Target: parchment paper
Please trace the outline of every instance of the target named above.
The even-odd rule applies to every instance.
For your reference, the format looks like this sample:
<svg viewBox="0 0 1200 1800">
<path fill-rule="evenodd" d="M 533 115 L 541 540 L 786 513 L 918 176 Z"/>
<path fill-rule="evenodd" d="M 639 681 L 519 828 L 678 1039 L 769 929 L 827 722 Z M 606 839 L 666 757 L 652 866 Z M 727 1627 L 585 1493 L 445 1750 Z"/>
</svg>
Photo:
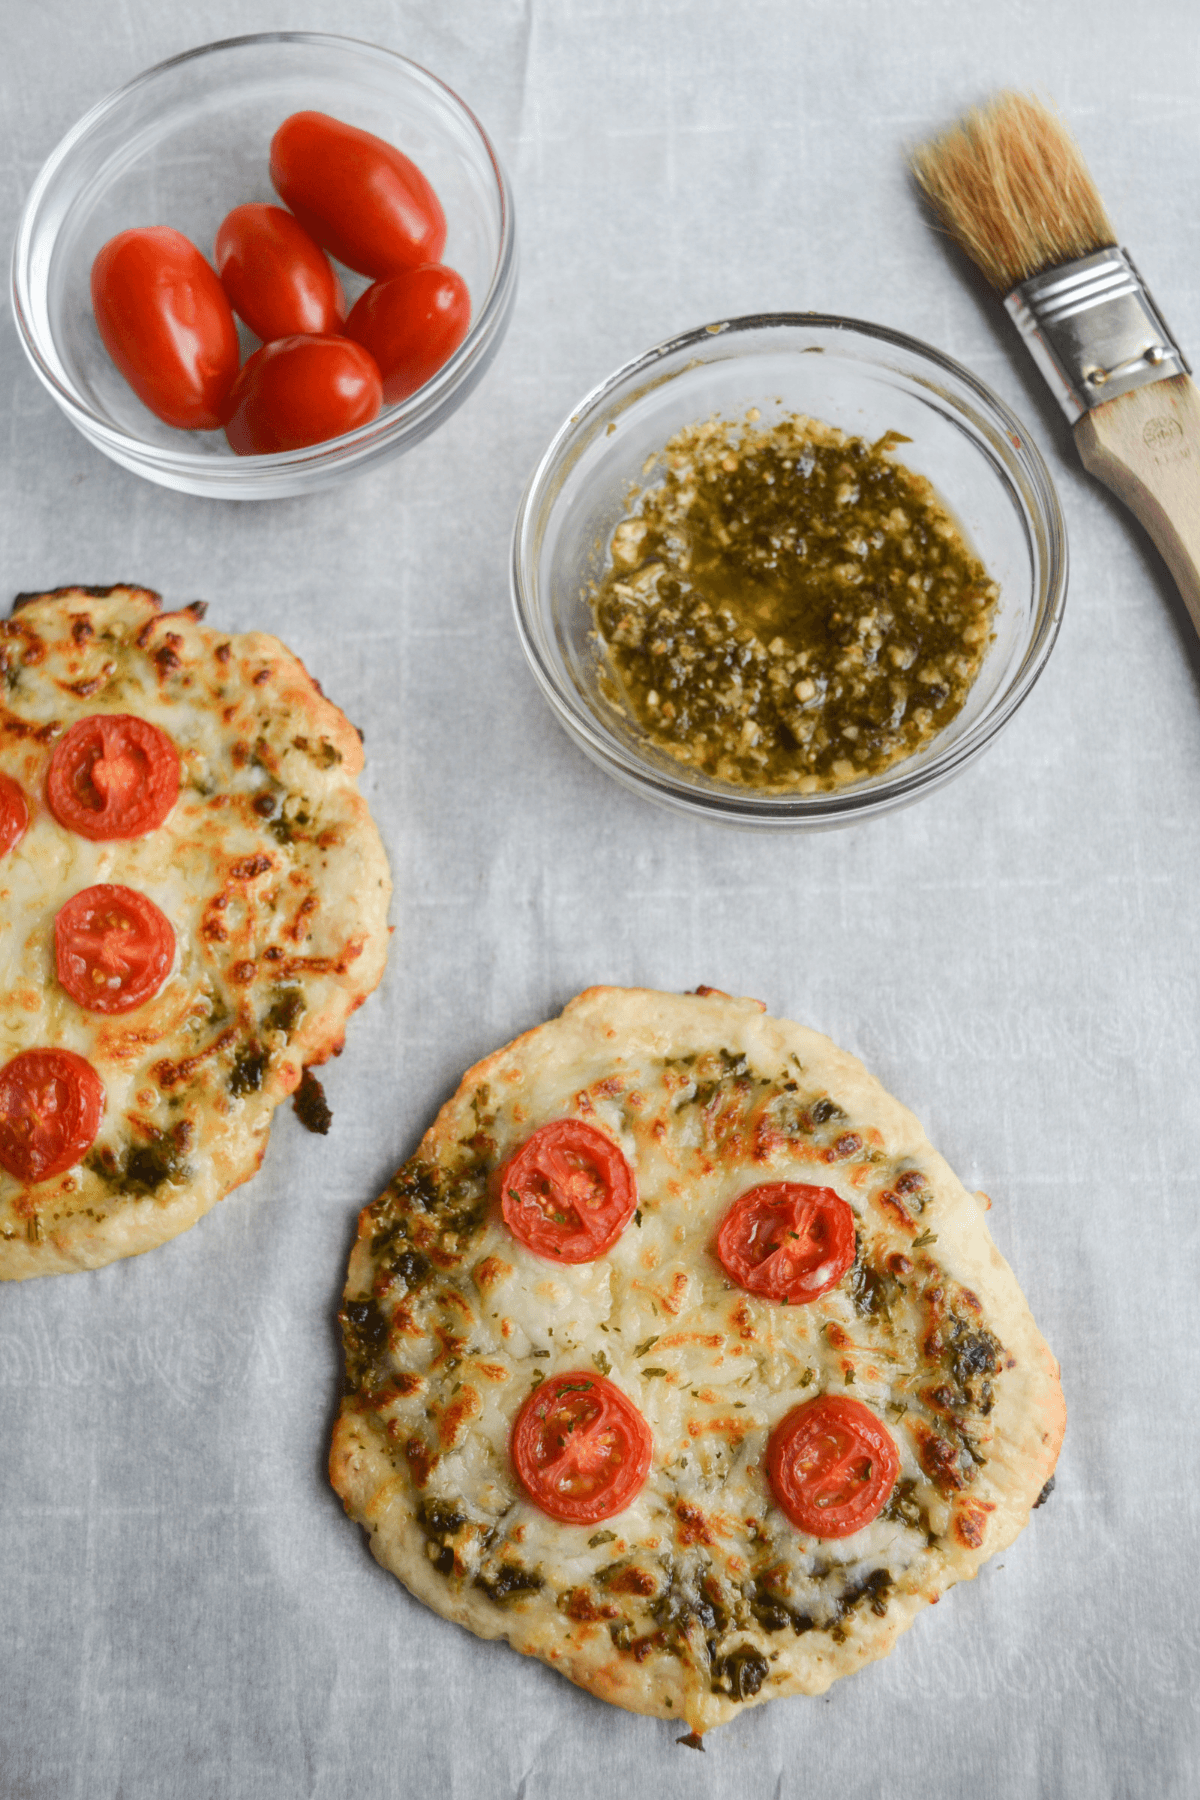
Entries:
<svg viewBox="0 0 1200 1800">
<path fill-rule="evenodd" d="M 489 379 L 440 433 L 393 468 L 312 500 L 234 507 L 165 494 L 91 451 L 33 379 L 9 325 L 0 330 L 4 431 L 0 589 L 140 580 L 176 604 L 201 595 L 222 627 L 278 631 L 367 734 L 366 788 L 394 862 L 396 931 L 388 974 L 326 1074 L 335 1127 L 318 1140 L 281 1112 L 262 1173 L 182 1239 L 132 1264 L 0 1290 L 0 1795 L 5 1800 L 372 1800 L 385 1796 L 1068 1796 L 1194 1794 L 1197 1751 L 1197 1275 L 1197 896 L 1200 891 L 1200 651 L 1163 567 L 1135 524 L 1082 472 L 1067 430 L 997 303 L 934 234 L 905 177 L 902 149 L 1004 83 L 1053 94 L 1073 123 L 1102 192 L 1180 342 L 1200 356 L 1198 13 L 1188 0 L 1046 4 L 868 0 L 732 5 L 726 0 L 502 0 L 72 4 L 4 2 L 0 184 L 7 237 L 40 162 L 92 102 L 158 59 L 209 39 L 274 26 L 335 29 L 402 49 L 462 93 L 492 134 L 515 186 L 524 273 L 515 324 Z M 924 1617 L 890 1657 L 815 1700 L 776 1701 L 711 1736 L 704 1756 L 676 1747 L 677 1728 L 625 1715 L 426 1612 L 373 1563 L 323 1474 L 341 1372 L 334 1317 L 356 1213 L 406 1156 L 465 1066 L 598 980 L 752 993 L 853 1049 L 916 1112 L 967 1184 L 994 1196 L 991 1224 L 1063 1366 L 1070 1418 L 1056 1493 L 1010 1552 Z M 1003 737 L 961 780 L 905 813 L 836 835 L 760 840 L 660 815 L 604 779 L 562 737 L 523 666 L 506 595 L 508 532 L 525 475 L 574 401 L 633 353 L 704 320 L 775 307 L 846 312 L 917 334 L 967 363 L 1018 409 L 1051 465 L 1071 530 L 1072 590 L 1060 643 L 1038 688 Z"/>
</svg>

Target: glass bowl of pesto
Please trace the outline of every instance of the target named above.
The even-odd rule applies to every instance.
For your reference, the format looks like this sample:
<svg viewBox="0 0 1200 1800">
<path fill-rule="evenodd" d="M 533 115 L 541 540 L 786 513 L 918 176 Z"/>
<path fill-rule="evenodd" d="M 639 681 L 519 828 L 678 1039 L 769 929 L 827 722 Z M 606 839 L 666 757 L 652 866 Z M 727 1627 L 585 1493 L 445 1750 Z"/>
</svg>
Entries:
<svg viewBox="0 0 1200 1800">
<path fill-rule="evenodd" d="M 60 142 L 36 177 L 20 218 L 12 257 L 11 298 L 21 343 L 34 370 L 60 408 L 89 442 L 124 467 L 166 488 L 205 497 L 250 500 L 302 495 L 391 461 L 443 424 L 479 382 L 499 348 L 511 317 L 518 275 L 512 198 L 506 175 L 483 128 L 464 102 L 434 75 L 389 49 L 345 37 L 305 32 L 270 32 L 204 45 L 149 69 L 93 107 Z M 171 225 L 211 258 L 216 230 L 231 209 L 244 202 L 281 203 L 269 180 L 269 145 L 278 125 L 297 111 L 320 111 L 397 144 L 418 163 L 439 196 L 448 223 L 444 259 L 463 276 L 471 298 L 471 323 L 466 338 L 433 377 L 404 400 L 353 431 L 302 449 L 251 456 L 235 456 L 221 430 L 176 430 L 144 407 L 104 349 L 91 308 L 90 271 L 99 249 L 116 234 L 138 226 Z M 340 271 L 349 305 L 368 286 L 368 277 Z M 239 324 L 242 360 L 259 344 L 248 328 Z"/>
<path fill-rule="evenodd" d="M 848 825 L 913 801 L 959 773 L 1012 717 L 1045 666 L 1059 629 L 1067 584 L 1067 533 L 1047 466 L 1014 413 L 968 370 L 922 342 L 871 323 L 817 314 L 768 314 L 721 321 L 662 343 L 616 373 L 574 408 L 532 474 L 516 516 L 510 577 L 518 629 L 532 672 L 559 722 L 583 752 L 628 788 L 677 812 L 760 829 Z"/>
</svg>

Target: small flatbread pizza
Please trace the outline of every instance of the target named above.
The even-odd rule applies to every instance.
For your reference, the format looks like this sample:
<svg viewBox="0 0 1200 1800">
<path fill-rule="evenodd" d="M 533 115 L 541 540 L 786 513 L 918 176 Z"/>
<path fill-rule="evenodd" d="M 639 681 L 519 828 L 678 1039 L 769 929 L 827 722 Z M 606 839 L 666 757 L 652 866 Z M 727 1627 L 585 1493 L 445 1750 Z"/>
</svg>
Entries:
<svg viewBox="0 0 1200 1800">
<path fill-rule="evenodd" d="M 331 1453 L 331 1480 L 378 1559 L 436 1612 L 543 1660 L 604 1700 L 704 1730 L 777 1695 L 823 1692 L 833 1680 L 886 1653 L 919 1612 L 1014 1539 L 1052 1476 L 1066 1419 L 1056 1365 L 986 1228 L 981 1199 L 966 1192 L 910 1115 L 854 1059 L 814 1032 L 723 995 L 596 989 L 469 1071 L 410 1161 L 361 1217 L 341 1314 L 348 1381 Z"/>
<path fill-rule="evenodd" d="M 0 1279 L 96 1267 L 150 1249 L 183 1231 L 259 1167 L 275 1107 L 295 1090 L 316 1130 L 329 1123 L 311 1068 L 341 1048 L 347 1017 L 377 985 L 385 966 L 390 879 L 380 840 L 355 783 L 364 762 L 360 736 L 281 642 L 263 634 L 231 635 L 202 626 L 203 605 L 162 614 L 156 594 L 126 587 L 23 596 L 0 628 Z"/>
</svg>

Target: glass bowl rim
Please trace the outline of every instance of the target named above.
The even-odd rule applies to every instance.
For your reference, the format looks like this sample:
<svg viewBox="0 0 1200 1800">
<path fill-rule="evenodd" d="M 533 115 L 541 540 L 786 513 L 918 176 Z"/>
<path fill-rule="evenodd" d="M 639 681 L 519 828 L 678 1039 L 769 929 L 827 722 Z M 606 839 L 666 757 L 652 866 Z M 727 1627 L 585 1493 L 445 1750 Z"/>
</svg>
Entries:
<svg viewBox="0 0 1200 1800">
<path fill-rule="evenodd" d="M 334 33 L 278 30 L 239 35 L 195 46 L 147 68 L 96 102 L 63 136 L 40 167 L 20 212 L 11 261 L 10 299 L 22 346 L 36 373 L 69 417 L 95 444 L 180 476 L 219 480 L 224 472 L 231 487 L 240 478 L 323 467 L 352 457 L 357 448 L 371 447 L 376 453 L 402 440 L 439 407 L 468 372 L 509 304 L 515 268 L 514 204 L 507 176 L 489 136 L 473 111 L 445 81 L 403 54 L 364 39 Z M 173 69 L 216 53 L 282 43 L 353 50 L 398 65 L 421 86 L 450 103 L 477 135 L 491 169 L 500 206 L 499 244 L 488 292 L 463 341 L 442 369 L 405 401 L 353 431 L 313 446 L 233 460 L 159 445 L 115 426 L 85 403 L 73 387 L 64 383 L 47 363 L 31 323 L 27 294 L 33 232 L 45 193 L 77 147 L 97 125 L 133 95 Z"/>
<path fill-rule="evenodd" d="M 978 755 L 1011 718 L 1041 675 L 1058 636 L 1066 599 L 1069 565 L 1066 525 L 1048 467 L 1023 422 L 989 386 L 958 361 L 916 337 L 870 321 L 842 315 L 789 311 L 745 314 L 698 326 L 652 346 L 593 387 L 571 410 L 531 472 L 519 503 L 511 539 L 510 596 L 520 641 L 532 673 L 559 722 L 606 771 L 647 798 L 658 799 L 672 809 L 749 826 L 840 824 L 890 810 L 944 783 Z M 607 734 L 543 657 L 531 592 L 531 532 L 553 478 L 596 414 L 627 386 L 645 392 L 656 386 L 652 371 L 670 357 L 728 336 L 778 327 L 855 334 L 907 353 L 942 370 L 969 390 L 984 417 L 1004 434 L 1028 481 L 1045 540 L 1042 592 L 1015 671 L 989 706 L 960 738 L 913 770 L 905 757 L 870 785 L 803 794 L 706 789 L 638 757 L 613 735 Z M 697 365 L 687 364 L 659 378 L 664 387 Z M 1028 537 L 1027 496 L 1018 493 L 1023 527 Z M 922 386 L 921 378 L 903 370 L 904 378 Z M 1014 485 L 1005 473 L 1011 501 Z"/>
</svg>

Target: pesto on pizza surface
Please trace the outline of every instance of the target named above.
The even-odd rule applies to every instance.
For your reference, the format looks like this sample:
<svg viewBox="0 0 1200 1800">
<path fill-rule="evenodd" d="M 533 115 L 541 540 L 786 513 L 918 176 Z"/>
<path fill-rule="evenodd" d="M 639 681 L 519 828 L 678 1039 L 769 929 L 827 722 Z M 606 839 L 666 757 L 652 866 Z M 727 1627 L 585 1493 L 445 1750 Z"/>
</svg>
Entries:
<svg viewBox="0 0 1200 1800">
<path fill-rule="evenodd" d="M 984 1224 L 980 1202 L 964 1190 L 913 1119 L 856 1061 L 813 1032 L 729 997 L 596 988 L 468 1073 L 411 1160 L 361 1217 L 342 1309 L 348 1387 L 332 1445 L 331 1479 L 377 1555 L 425 1603 L 484 1637 L 503 1637 L 607 1700 L 706 1730 L 747 1705 L 792 1692 L 812 1693 L 887 1650 L 918 1612 L 1014 1538 L 1053 1469 L 1065 1421 L 1056 1366 Z"/>
</svg>

